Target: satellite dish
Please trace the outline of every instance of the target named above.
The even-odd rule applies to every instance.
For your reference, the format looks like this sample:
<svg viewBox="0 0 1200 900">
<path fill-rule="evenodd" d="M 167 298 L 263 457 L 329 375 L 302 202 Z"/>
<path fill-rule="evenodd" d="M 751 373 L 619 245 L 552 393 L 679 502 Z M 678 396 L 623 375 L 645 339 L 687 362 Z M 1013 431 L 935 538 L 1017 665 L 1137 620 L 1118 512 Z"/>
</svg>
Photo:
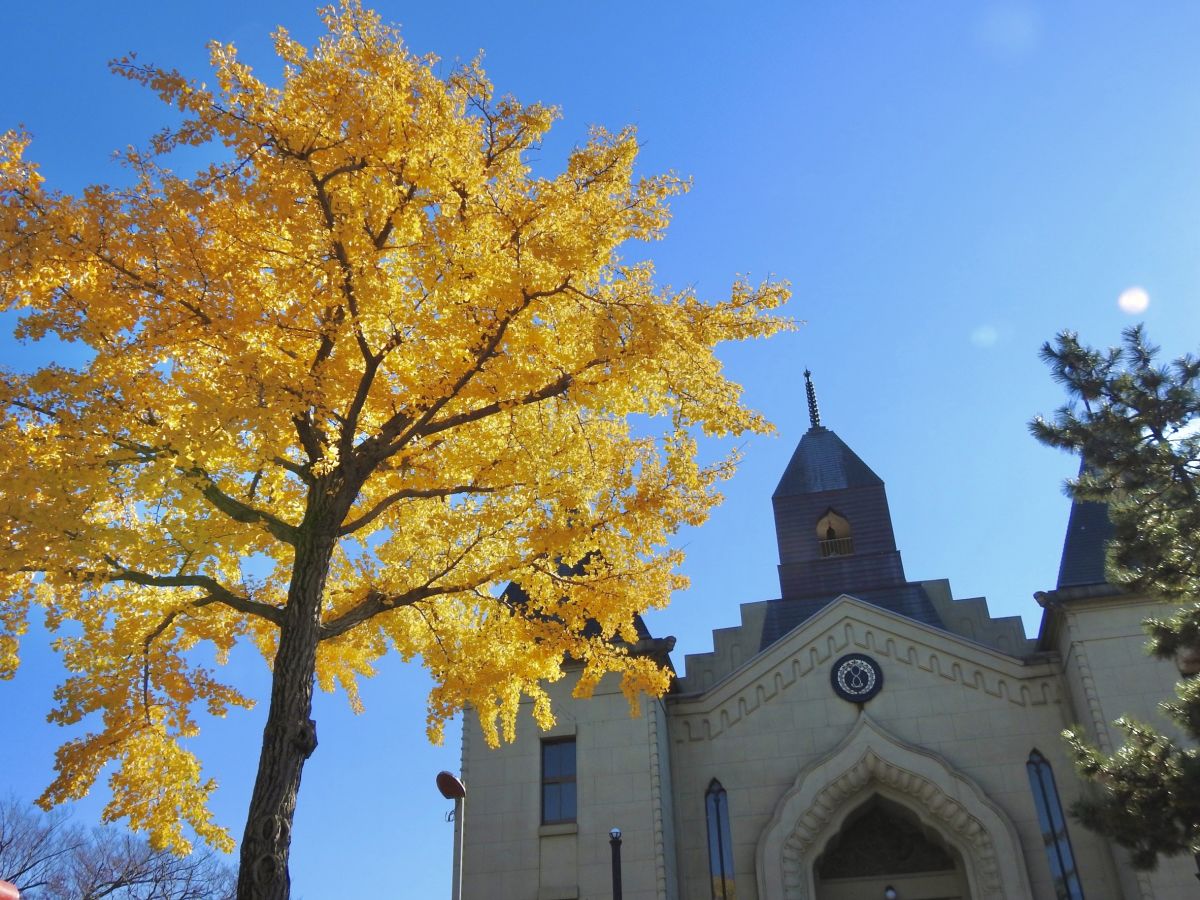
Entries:
<svg viewBox="0 0 1200 900">
<path fill-rule="evenodd" d="M 452 800 L 461 800 L 465 798 L 466 792 L 465 787 L 460 780 L 448 771 L 440 771 L 436 777 L 437 786 L 442 795 L 447 799 Z"/>
</svg>

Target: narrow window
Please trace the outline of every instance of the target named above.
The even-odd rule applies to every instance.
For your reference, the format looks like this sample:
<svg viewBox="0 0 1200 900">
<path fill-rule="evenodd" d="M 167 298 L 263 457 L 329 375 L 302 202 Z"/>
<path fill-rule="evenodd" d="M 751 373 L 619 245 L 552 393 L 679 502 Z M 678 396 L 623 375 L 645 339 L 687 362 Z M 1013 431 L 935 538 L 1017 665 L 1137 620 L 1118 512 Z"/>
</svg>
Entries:
<svg viewBox="0 0 1200 900">
<path fill-rule="evenodd" d="M 712 897 L 716 900 L 736 900 L 736 893 L 734 875 L 728 806 L 726 792 L 715 778 L 710 784 L 706 793 L 706 814 Z"/>
<path fill-rule="evenodd" d="M 1034 749 L 1029 756 L 1026 766 L 1056 893 L 1057 900 L 1084 900 L 1066 823 L 1051 766 L 1038 750 Z"/>
<path fill-rule="evenodd" d="M 575 822 L 577 813 L 576 774 L 576 743 L 573 737 L 542 742 L 542 824 Z"/>
</svg>

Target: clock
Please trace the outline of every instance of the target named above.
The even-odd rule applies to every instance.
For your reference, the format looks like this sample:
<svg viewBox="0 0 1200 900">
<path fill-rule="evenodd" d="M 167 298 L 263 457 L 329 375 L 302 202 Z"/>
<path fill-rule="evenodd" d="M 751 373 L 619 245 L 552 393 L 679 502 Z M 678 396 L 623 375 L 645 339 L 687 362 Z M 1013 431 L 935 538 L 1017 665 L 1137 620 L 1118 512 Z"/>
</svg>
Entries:
<svg viewBox="0 0 1200 900">
<path fill-rule="evenodd" d="M 831 683 L 835 693 L 841 698 L 850 702 L 864 704 L 878 694 L 883 684 L 883 673 L 878 663 L 870 657 L 863 654 L 853 653 L 843 656 L 835 662 L 831 670 Z"/>
</svg>

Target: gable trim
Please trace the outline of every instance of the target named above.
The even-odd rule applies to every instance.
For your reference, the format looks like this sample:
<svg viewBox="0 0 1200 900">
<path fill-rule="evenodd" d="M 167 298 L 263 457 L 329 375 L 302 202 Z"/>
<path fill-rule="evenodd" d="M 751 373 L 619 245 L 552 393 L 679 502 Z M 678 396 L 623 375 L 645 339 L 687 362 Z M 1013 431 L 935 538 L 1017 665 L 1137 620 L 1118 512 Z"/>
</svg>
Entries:
<svg viewBox="0 0 1200 900">
<path fill-rule="evenodd" d="M 857 649 L 919 669 L 1021 707 L 1040 706 L 1060 701 L 1059 672 L 1048 661 L 1030 665 L 981 645 L 843 595 L 834 604 L 702 694 L 669 697 L 672 715 L 678 719 L 685 741 L 709 740 L 735 725 L 837 655 Z"/>
</svg>

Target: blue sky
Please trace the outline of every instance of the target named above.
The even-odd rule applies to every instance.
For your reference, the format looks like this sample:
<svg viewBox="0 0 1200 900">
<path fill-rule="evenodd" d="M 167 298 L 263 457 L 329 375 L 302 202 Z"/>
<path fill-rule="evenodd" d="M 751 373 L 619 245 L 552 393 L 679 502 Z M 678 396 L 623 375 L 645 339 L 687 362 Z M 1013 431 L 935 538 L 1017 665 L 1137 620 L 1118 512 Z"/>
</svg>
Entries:
<svg viewBox="0 0 1200 900">
<path fill-rule="evenodd" d="M 1196 349 L 1200 323 L 1200 6 L 1191 3 L 1003 2 L 604 3 L 517 2 L 381 3 L 375 8 L 402 27 L 412 49 L 441 56 L 443 71 L 485 49 L 487 70 L 502 92 L 559 105 L 564 115 L 540 155 L 551 170 L 591 124 L 639 126 L 644 173 L 671 169 L 694 178 L 695 190 L 678 201 L 668 240 L 649 248 L 664 281 L 721 297 L 737 273 L 787 278 L 796 290 L 789 312 L 806 323 L 796 334 L 722 351 L 730 375 L 778 426 L 779 436 L 745 441 L 743 465 L 707 526 L 681 535 L 693 587 L 647 621 L 654 632 L 679 637 L 676 659 L 711 648 L 710 629 L 738 624 L 738 603 L 777 596 L 770 494 L 807 422 L 801 372 L 812 368 L 824 418 L 887 482 L 898 543 L 910 578 L 950 577 L 957 597 L 988 596 L 993 614 L 1022 615 L 1031 634 L 1038 625 L 1032 592 L 1053 586 L 1068 509 L 1059 487 L 1076 462 L 1033 442 L 1025 424 L 1063 399 L 1036 356 L 1040 343 L 1068 327 L 1096 345 L 1114 343 L 1121 328 L 1141 319 L 1169 355 Z M 6 49 L 0 60 L 0 128 L 24 124 L 50 185 L 66 190 L 120 178 L 111 151 L 144 140 L 171 118 L 154 97 L 106 71 L 105 60 L 127 53 L 206 79 L 206 40 L 234 41 L 248 60 L 274 72 L 267 35 L 277 23 L 310 41 L 320 24 L 307 4 L 215 0 L 202 4 L 49 1 L 6 8 Z M 438 768 L 458 768 L 457 731 L 435 750 L 424 741 L 424 673 L 393 660 L 364 689 L 365 715 L 354 717 L 340 697 L 321 697 L 316 714 L 321 743 L 304 773 L 292 857 L 295 896 L 432 896 L 448 890 L 451 830 L 432 780 Z M 43 721 L 58 670 L 35 634 L 17 680 L 0 685 L 7 740 L 0 748 L 0 787 L 31 798 L 49 781 L 53 749 L 68 736 Z M 195 746 L 218 781 L 217 816 L 240 835 L 265 709 L 209 724 Z M 245 653 L 231 662 L 242 685 L 268 683 L 262 662 Z M 1139 317 L 1121 311 L 1116 298 L 1140 285 L 1151 301 Z M 4 359 L 26 366 L 41 353 L 4 337 Z M 84 822 L 97 814 L 101 800 L 90 798 L 76 812 Z"/>
</svg>

